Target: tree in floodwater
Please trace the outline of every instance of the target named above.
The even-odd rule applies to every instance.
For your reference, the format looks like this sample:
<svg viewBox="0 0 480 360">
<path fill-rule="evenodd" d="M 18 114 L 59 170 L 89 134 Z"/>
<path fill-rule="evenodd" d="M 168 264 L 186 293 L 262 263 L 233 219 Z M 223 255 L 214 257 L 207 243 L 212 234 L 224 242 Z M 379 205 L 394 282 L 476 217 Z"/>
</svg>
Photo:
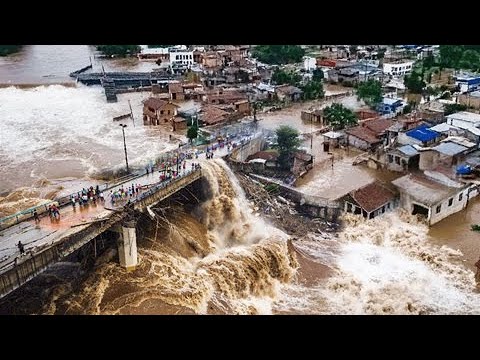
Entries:
<svg viewBox="0 0 480 360">
<path fill-rule="evenodd" d="M 344 129 L 345 127 L 357 124 L 358 120 L 354 112 L 343 105 L 339 103 L 335 103 L 330 106 L 327 106 L 323 111 L 323 115 L 325 120 L 327 124 L 331 125 L 334 130 Z"/>
<path fill-rule="evenodd" d="M 373 79 L 369 79 L 368 81 L 360 83 L 357 88 L 357 94 L 359 98 L 364 100 L 366 104 L 373 108 L 377 105 L 382 101 L 382 86 L 381 82 Z"/>
<path fill-rule="evenodd" d="M 187 133 L 187 137 L 191 143 L 194 140 L 192 139 L 196 139 L 198 135 L 198 128 L 196 124 L 195 123 L 191 123 L 193 124 L 188 128 Z"/>
<path fill-rule="evenodd" d="M 292 164 L 294 154 L 298 149 L 301 143 L 299 136 L 299 132 L 294 128 L 290 126 L 284 125 L 276 129 L 277 141 L 277 148 L 279 152 L 278 162 L 281 168 L 285 170 L 289 170 Z"/>
<path fill-rule="evenodd" d="M 140 50 L 140 46 L 138 45 L 99 45 L 95 48 L 100 51 L 104 53 L 105 55 L 110 56 L 114 55 L 123 57 L 127 55 L 133 55 L 139 52 Z"/>
</svg>

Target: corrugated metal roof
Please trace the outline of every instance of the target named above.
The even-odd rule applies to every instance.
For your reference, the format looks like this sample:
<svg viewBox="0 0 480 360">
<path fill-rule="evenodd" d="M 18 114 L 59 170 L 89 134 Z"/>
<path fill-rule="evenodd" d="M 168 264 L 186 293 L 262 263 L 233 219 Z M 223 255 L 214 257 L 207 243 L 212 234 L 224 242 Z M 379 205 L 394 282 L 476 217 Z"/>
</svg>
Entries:
<svg viewBox="0 0 480 360">
<path fill-rule="evenodd" d="M 467 150 L 468 148 L 457 144 L 452 142 L 444 142 L 432 148 L 435 150 L 445 155 L 452 156 L 459 154 Z"/>
<path fill-rule="evenodd" d="M 330 131 L 325 133 L 322 135 L 328 138 L 334 139 L 344 136 L 344 134 L 339 132 Z"/>
<path fill-rule="evenodd" d="M 458 129 L 456 126 L 450 125 L 446 123 L 442 123 L 437 125 L 436 125 L 430 128 L 432 130 L 440 133 L 447 132 L 451 129 Z"/>
<path fill-rule="evenodd" d="M 418 152 L 413 146 L 409 145 L 405 145 L 398 148 L 398 150 L 404 154 L 408 156 L 414 156 L 418 154 Z"/>
<path fill-rule="evenodd" d="M 387 105 L 391 105 L 395 104 L 399 102 L 402 103 L 402 101 L 401 99 L 393 98 L 384 97 L 382 102 Z"/>
<path fill-rule="evenodd" d="M 424 124 L 416 128 L 406 132 L 406 135 L 421 141 L 423 142 L 427 142 L 432 140 L 440 136 L 440 134 L 434 131 L 429 129 L 428 127 L 429 126 Z"/>
</svg>

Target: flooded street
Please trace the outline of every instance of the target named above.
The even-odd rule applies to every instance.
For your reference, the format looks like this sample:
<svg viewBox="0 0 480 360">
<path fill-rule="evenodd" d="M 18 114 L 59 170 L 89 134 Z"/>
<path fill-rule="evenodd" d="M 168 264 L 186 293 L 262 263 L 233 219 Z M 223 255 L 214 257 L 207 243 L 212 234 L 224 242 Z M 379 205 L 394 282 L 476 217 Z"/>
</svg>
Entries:
<svg viewBox="0 0 480 360">
<path fill-rule="evenodd" d="M 264 218 L 264 213 L 246 196 L 234 174 L 222 159 L 201 160 L 204 176 L 196 191 L 185 192 L 182 206 L 174 202 L 156 207 L 156 216 L 139 219 L 138 229 L 138 268 L 130 273 L 118 264 L 115 245 L 95 261 L 95 265 L 86 272 L 76 260 L 61 262 L 0 302 L 0 314 L 22 313 L 31 314 L 480 314 L 480 295 L 474 279 L 475 264 L 480 254 L 480 234 L 470 230 L 470 224 L 480 224 L 480 198 L 473 199 L 466 210 L 453 215 L 430 228 L 399 209 L 369 221 L 348 214 L 342 217 L 343 227 L 337 232 L 320 227 L 320 219 L 309 220 L 304 236 L 290 236 L 279 224 Z M 95 48 L 85 45 L 25 46 L 21 53 L 0 59 L 0 117 L 3 121 L 0 136 L 0 216 L 62 194 L 67 194 L 95 181 L 95 175 L 109 169 L 117 170 L 125 166 L 121 128 L 112 118 L 129 112 L 129 100 L 133 109 L 135 124 L 127 118 L 125 132 L 130 166 L 142 168 L 164 151 L 178 147 L 178 141 L 169 141 L 170 132 L 160 128 L 142 126 L 142 101 L 149 97 L 148 93 L 119 94 L 117 103 L 107 103 L 103 89 L 98 86 L 88 87 L 74 83 L 67 74 L 89 64 L 91 57 L 96 72 L 104 65 L 106 71 L 125 70 L 147 71 L 156 65 L 134 59 L 100 60 L 94 58 Z M 274 130 L 281 125 L 294 126 L 304 137 L 303 146 L 314 153 L 314 168 L 295 183 L 299 190 L 312 195 L 335 199 L 376 179 L 382 182 L 391 181 L 403 174 L 370 169 L 365 165 L 352 166 L 352 161 L 362 153 L 354 149 L 333 149 L 331 154 L 324 152 L 322 134 L 311 135 L 319 126 L 300 120 L 301 110 L 328 106 L 332 101 L 313 101 L 278 111 L 258 114 L 260 128 Z M 335 100 L 354 110 L 364 106 L 354 95 Z M 337 86 L 326 86 L 327 94 L 345 91 Z M 54 231 L 56 226 L 47 223 L 42 231 Z M 73 218 L 65 216 L 67 225 L 73 225 Z M 190 109 L 194 103 L 186 102 L 181 105 Z M 29 85 L 17 88 L 11 84 Z"/>
</svg>

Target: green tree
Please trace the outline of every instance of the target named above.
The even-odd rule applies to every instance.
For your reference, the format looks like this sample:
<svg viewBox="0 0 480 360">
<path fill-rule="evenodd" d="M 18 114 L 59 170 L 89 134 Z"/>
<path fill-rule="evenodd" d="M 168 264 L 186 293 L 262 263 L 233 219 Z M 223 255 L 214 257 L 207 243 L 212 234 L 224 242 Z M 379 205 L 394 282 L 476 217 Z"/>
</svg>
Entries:
<svg viewBox="0 0 480 360">
<path fill-rule="evenodd" d="M 122 57 L 127 55 L 128 54 L 133 55 L 139 52 L 140 50 L 140 46 L 136 45 L 98 45 L 96 49 L 102 52 L 106 55 L 109 56 L 113 55 L 122 56 Z"/>
<path fill-rule="evenodd" d="M 323 80 L 324 78 L 324 74 L 322 70 L 320 69 L 316 69 L 312 71 L 314 72 L 313 73 L 312 80 L 315 81 L 319 82 Z"/>
<path fill-rule="evenodd" d="M 370 79 L 367 81 L 359 84 L 357 90 L 357 94 L 359 98 L 364 100 L 370 107 L 374 107 L 382 101 L 382 86 L 381 82 L 373 79 Z"/>
<path fill-rule="evenodd" d="M 187 132 L 187 137 L 191 143 L 194 140 L 192 139 L 196 139 L 198 135 L 198 128 L 194 122 L 188 129 Z"/>
<path fill-rule="evenodd" d="M 404 79 L 404 83 L 406 87 L 411 93 L 420 94 L 421 94 L 426 84 L 422 79 L 422 75 L 415 72 L 413 72 L 409 75 L 405 75 Z"/>
<path fill-rule="evenodd" d="M 260 61 L 264 63 L 271 64 L 279 64 L 295 63 L 300 62 L 305 54 L 305 50 L 297 45 L 259 45 L 254 47 L 252 51 L 252 56 L 256 58 Z"/>
<path fill-rule="evenodd" d="M 23 45 L 0 45 L 0 56 L 4 56 L 17 52 L 21 49 Z"/>
<path fill-rule="evenodd" d="M 288 72 L 284 70 L 277 68 L 272 75 L 272 81 L 276 84 L 278 85 L 287 84 L 295 86 L 301 81 L 301 77 L 300 75 L 293 72 Z"/>
<path fill-rule="evenodd" d="M 294 154 L 298 149 L 301 143 L 299 136 L 299 132 L 293 127 L 284 125 L 276 129 L 277 141 L 277 147 L 279 152 L 279 156 L 278 161 L 282 169 L 288 170 L 291 167 Z"/>
<path fill-rule="evenodd" d="M 440 45 L 439 51 L 440 55 L 440 61 L 443 66 L 447 68 L 459 68 L 459 63 L 462 57 L 463 51 L 463 47 L 459 45 Z"/>
<path fill-rule="evenodd" d="M 326 107 L 323 111 L 324 118 L 327 124 L 329 124 L 335 130 L 343 129 L 345 127 L 357 124 L 358 122 L 357 118 L 354 112 L 346 107 L 339 103 L 335 103 L 330 106 Z"/>
<path fill-rule="evenodd" d="M 304 86 L 300 86 L 303 92 L 303 96 L 305 100 L 312 100 L 322 98 L 324 97 L 323 83 L 320 81 L 316 81 L 312 80 L 307 82 Z"/>
<path fill-rule="evenodd" d="M 429 69 L 435 66 L 435 59 L 433 55 L 433 54 L 429 53 L 423 60 L 423 67 L 427 69 Z"/>
<path fill-rule="evenodd" d="M 408 103 L 410 104 L 405 105 L 405 107 L 403 109 L 403 114 L 407 114 L 411 112 L 412 110 L 412 104 Z"/>
<path fill-rule="evenodd" d="M 480 66 L 480 56 L 478 52 L 474 50 L 465 50 L 462 55 L 461 59 L 460 59 L 458 67 L 464 69 L 478 69 Z"/>
<path fill-rule="evenodd" d="M 454 113 L 467 110 L 467 106 L 463 104 L 446 104 L 444 109 L 444 113 L 445 115 L 449 115 Z"/>
</svg>

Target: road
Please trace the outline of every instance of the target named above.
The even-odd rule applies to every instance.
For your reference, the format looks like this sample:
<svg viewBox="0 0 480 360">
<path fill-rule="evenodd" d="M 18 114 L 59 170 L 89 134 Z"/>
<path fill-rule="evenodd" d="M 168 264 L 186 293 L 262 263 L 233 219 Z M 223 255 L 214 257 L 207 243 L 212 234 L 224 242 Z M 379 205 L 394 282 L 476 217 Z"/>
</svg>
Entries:
<svg viewBox="0 0 480 360">
<path fill-rule="evenodd" d="M 82 206 L 68 204 L 60 208 L 60 219 L 51 219 L 48 215 L 40 216 L 40 222 L 37 223 L 33 220 L 27 220 L 6 229 L 0 232 L 0 270 L 5 267 L 13 263 L 17 257 L 22 256 L 17 246 L 18 242 L 21 241 L 25 249 L 24 257 L 35 252 L 41 247 L 51 245 L 71 234 L 83 230 L 91 222 L 100 219 L 108 217 L 116 210 L 121 209 L 126 203 L 128 199 L 112 203 L 110 193 L 113 193 L 123 187 L 126 188 L 134 184 L 142 186 L 136 197 L 148 190 L 149 186 L 160 183 L 160 172 L 157 170 L 113 187 L 104 193 L 105 200 L 103 204 L 99 201 Z M 179 176 L 182 177 L 184 173 L 192 169 L 192 163 L 201 163 L 207 160 L 205 156 L 206 152 L 199 152 L 198 158 L 186 159 L 185 171 L 181 165 L 179 171 Z M 214 151 L 214 157 L 221 157 L 228 154 L 228 150 L 225 146 Z M 243 139 L 236 139 L 235 142 L 243 141 Z M 172 166 L 172 170 L 176 170 L 176 166 Z"/>
</svg>

